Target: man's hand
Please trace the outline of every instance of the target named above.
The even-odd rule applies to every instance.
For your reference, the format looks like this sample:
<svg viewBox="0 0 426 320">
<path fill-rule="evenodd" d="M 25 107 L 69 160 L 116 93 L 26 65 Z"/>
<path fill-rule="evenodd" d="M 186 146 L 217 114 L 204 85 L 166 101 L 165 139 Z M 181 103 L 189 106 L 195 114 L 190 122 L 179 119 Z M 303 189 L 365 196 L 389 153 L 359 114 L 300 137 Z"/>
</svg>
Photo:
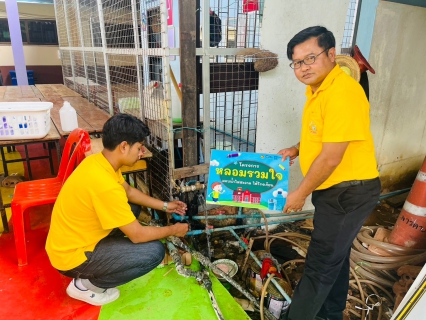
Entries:
<svg viewBox="0 0 426 320">
<path fill-rule="evenodd" d="M 290 164 L 291 166 L 294 162 L 294 159 L 299 155 L 299 151 L 295 146 L 291 146 L 293 147 L 283 149 L 278 152 L 282 157 L 282 161 L 286 161 L 284 160 L 288 157 L 290 157 Z"/>
<path fill-rule="evenodd" d="M 187 209 L 187 205 L 183 202 L 181 201 L 175 200 L 171 202 L 168 202 L 167 211 L 165 212 L 170 213 L 176 213 L 182 216 L 185 215 Z"/>
<path fill-rule="evenodd" d="M 189 225 L 190 224 L 184 223 L 177 223 L 173 225 L 174 231 L 174 235 L 178 237 L 184 237 L 188 231 Z"/>
<path fill-rule="evenodd" d="M 306 197 L 301 194 L 296 190 L 294 191 L 289 193 L 286 199 L 286 203 L 284 208 L 283 211 L 285 213 L 289 213 L 301 211 L 305 203 Z"/>
</svg>

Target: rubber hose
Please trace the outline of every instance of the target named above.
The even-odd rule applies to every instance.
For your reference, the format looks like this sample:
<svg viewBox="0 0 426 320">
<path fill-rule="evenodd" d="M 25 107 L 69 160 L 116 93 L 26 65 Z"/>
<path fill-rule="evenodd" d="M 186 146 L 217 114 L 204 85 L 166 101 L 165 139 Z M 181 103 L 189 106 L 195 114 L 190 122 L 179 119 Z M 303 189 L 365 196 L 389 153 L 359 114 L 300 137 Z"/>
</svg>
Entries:
<svg viewBox="0 0 426 320">
<path fill-rule="evenodd" d="M 364 283 L 372 285 L 378 288 L 383 291 L 390 300 L 392 302 L 394 302 L 395 301 L 393 296 L 385 289 L 380 285 L 377 283 L 369 280 L 361 279 L 359 281 L 360 283 Z M 350 280 L 350 282 L 353 281 L 355 280 Z"/>
<path fill-rule="evenodd" d="M 364 302 L 357 298 L 349 295 L 348 298 L 348 300 L 353 300 L 359 303 L 364 307 L 368 308 L 368 307 L 365 302 Z M 365 311 L 367 311 L 363 308 L 360 310 L 362 310 L 362 314 L 360 318 L 363 319 L 365 319 Z M 371 320 L 372 314 L 373 313 L 368 313 L 368 319 Z"/>
<path fill-rule="evenodd" d="M 307 250 L 303 247 L 296 243 L 288 239 L 284 239 L 282 238 L 293 237 L 300 238 L 306 240 L 311 240 L 311 237 L 306 235 L 304 235 L 297 233 L 293 233 L 281 232 L 268 237 L 275 239 L 280 239 L 284 241 L 286 241 L 300 248 L 303 252 L 307 253 Z M 272 239 L 269 243 L 268 242 L 267 244 L 265 240 L 265 245 L 270 249 L 270 246 L 273 241 Z M 255 237 L 258 238 L 262 238 L 266 236 L 258 236 L 260 237 Z M 265 249 L 266 251 L 266 246 Z"/>
<path fill-rule="evenodd" d="M 354 283 L 355 280 L 351 280 L 349 283 L 350 285 L 359 291 L 363 290 L 364 294 L 367 294 L 368 297 L 368 292 L 364 291 L 361 286 L 361 290 L 359 287 L 359 286 Z M 377 290 L 372 286 L 369 284 L 366 285 L 372 290 L 374 294 L 380 297 Z M 381 320 L 382 310 L 382 305 L 381 303 L 379 307 L 379 311 L 377 319 L 380 320 Z M 375 303 L 374 299 L 373 301 L 372 299 L 372 303 Z"/>
<path fill-rule="evenodd" d="M 270 282 L 274 276 L 274 274 L 271 274 L 267 279 L 262 287 L 261 291 L 260 306 L 260 314 L 261 320 L 264 320 L 263 307 L 264 309 L 264 298 L 266 290 Z"/>
<path fill-rule="evenodd" d="M 395 252 L 395 255 L 399 255 L 416 254 L 424 252 L 424 250 L 420 249 L 416 249 L 404 247 L 384 242 L 383 242 L 373 239 L 369 233 L 369 229 L 361 231 L 358 235 L 358 239 L 362 242 L 375 245 L 383 249 L 393 252 Z"/>
<path fill-rule="evenodd" d="M 349 309 L 349 313 L 350 312 L 357 317 L 357 318 L 362 319 L 360 314 L 353 310 L 354 309 Z"/>
<path fill-rule="evenodd" d="M 397 256 L 388 257 L 382 256 L 376 256 L 370 255 L 365 253 L 357 252 L 353 249 L 352 248 L 351 253 L 355 253 L 359 258 L 366 261 L 382 263 L 394 263 L 403 261 L 417 257 L 418 255 Z"/>
<path fill-rule="evenodd" d="M 419 263 L 426 261 L 426 252 L 422 253 L 424 254 L 417 255 L 412 258 L 405 259 L 404 261 L 386 264 L 368 263 L 368 267 L 372 269 L 388 270 L 392 269 L 396 269 L 404 265 L 416 265 Z M 355 256 L 357 256 L 357 253 L 354 253 Z"/>
<path fill-rule="evenodd" d="M 270 253 L 269 248 L 268 249 L 267 244 L 269 240 L 269 233 L 268 222 L 266 217 L 264 213 L 260 210 L 257 211 L 262 215 L 264 221 L 265 227 L 265 240 L 264 247 L 266 252 L 269 253 Z"/>
<path fill-rule="evenodd" d="M 267 244 L 266 244 L 269 250 L 271 244 L 274 240 L 279 239 L 292 244 L 295 246 L 296 246 L 302 250 L 306 255 L 307 253 L 307 249 L 303 247 L 299 244 L 291 240 L 280 236 L 272 235 L 268 237 L 271 239 L 269 243 Z M 264 249 L 268 252 L 269 252 L 266 248 Z M 262 237 L 263 239 L 263 236 Z"/>
<path fill-rule="evenodd" d="M 368 249 L 364 247 L 360 241 L 356 237 L 353 242 L 353 246 L 360 252 L 367 254 L 370 254 L 376 256 L 380 256 L 380 255 L 374 252 L 369 251 Z"/>
<path fill-rule="evenodd" d="M 393 285 L 393 283 L 387 280 L 377 276 L 367 271 L 360 266 L 355 263 L 351 258 L 350 261 L 350 265 L 354 270 L 356 272 L 360 275 L 365 279 L 375 281 L 387 287 L 392 287 Z"/>
<path fill-rule="evenodd" d="M 363 300 L 365 299 L 364 292 L 361 285 L 359 281 L 359 279 L 355 272 L 351 267 L 350 270 L 350 271 L 358 285 L 360 294 L 361 295 L 361 299 Z M 362 319 L 365 319 L 365 310 L 362 310 Z"/>
<path fill-rule="evenodd" d="M 293 259 L 295 260 L 290 260 L 283 263 L 281 266 L 282 273 L 283 273 L 289 285 L 291 286 L 291 282 L 287 274 L 284 269 L 285 266 L 292 263 L 305 263 L 305 259 Z"/>
</svg>

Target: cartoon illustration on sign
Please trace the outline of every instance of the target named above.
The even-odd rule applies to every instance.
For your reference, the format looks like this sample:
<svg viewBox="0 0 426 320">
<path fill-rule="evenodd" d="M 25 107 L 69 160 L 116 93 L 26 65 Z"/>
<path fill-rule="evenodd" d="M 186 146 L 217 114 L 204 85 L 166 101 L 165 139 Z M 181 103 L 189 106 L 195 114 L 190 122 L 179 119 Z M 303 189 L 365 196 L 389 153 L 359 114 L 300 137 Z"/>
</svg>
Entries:
<svg viewBox="0 0 426 320">
<path fill-rule="evenodd" d="M 289 160 L 282 161 L 281 155 L 216 150 L 212 150 L 209 175 L 209 183 L 207 193 L 207 203 L 254 208 L 275 211 L 282 211 L 284 207 L 288 191 Z"/>
<path fill-rule="evenodd" d="M 222 184 L 218 182 L 214 182 L 211 186 L 212 190 L 211 195 L 213 202 L 218 202 L 220 194 L 224 193 L 225 191 L 223 190 L 222 192 Z"/>
</svg>

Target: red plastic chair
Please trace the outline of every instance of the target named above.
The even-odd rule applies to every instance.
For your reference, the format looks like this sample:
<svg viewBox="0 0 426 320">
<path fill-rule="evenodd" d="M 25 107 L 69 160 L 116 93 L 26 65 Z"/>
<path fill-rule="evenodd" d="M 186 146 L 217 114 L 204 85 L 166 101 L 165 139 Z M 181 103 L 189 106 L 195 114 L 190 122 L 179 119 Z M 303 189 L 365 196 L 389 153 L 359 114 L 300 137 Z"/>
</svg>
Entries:
<svg viewBox="0 0 426 320">
<path fill-rule="evenodd" d="M 54 203 L 62 187 L 66 180 L 85 157 L 85 152 L 90 151 L 91 146 L 90 142 L 90 138 L 87 132 L 83 129 L 77 128 L 71 132 L 66 142 L 63 153 L 57 177 L 45 179 L 22 182 L 17 184 L 15 190 L 11 203 L 12 219 L 17 257 L 19 266 L 27 265 L 27 258 L 25 232 L 31 229 L 28 208 L 41 205 Z"/>
</svg>

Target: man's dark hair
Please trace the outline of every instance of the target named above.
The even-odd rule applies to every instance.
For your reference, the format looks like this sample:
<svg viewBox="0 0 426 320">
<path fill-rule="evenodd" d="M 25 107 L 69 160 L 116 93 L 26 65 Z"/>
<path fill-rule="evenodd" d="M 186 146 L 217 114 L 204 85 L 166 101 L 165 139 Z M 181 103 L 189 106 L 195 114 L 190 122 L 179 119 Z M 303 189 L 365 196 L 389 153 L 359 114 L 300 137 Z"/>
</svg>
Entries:
<svg viewBox="0 0 426 320">
<path fill-rule="evenodd" d="M 150 135 L 150 130 L 142 121 L 137 118 L 133 116 L 128 114 L 121 113 L 113 116 L 107 120 L 103 127 L 102 141 L 105 148 L 111 151 L 115 149 L 121 142 L 126 141 L 130 146 L 137 142 L 141 143 L 145 141 L 146 137 Z"/>
<path fill-rule="evenodd" d="M 294 47 L 310 39 L 311 38 L 316 37 L 318 42 L 318 46 L 324 49 L 329 49 L 335 46 L 335 39 L 333 33 L 329 31 L 324 27 L 320 26 L 312 26 L 314 27 L 309 27 L 301 31 L 294 36 L 289 42 L 287 46 L 287 56 L 290 61 L 292 58 Z"/>
</svg>

